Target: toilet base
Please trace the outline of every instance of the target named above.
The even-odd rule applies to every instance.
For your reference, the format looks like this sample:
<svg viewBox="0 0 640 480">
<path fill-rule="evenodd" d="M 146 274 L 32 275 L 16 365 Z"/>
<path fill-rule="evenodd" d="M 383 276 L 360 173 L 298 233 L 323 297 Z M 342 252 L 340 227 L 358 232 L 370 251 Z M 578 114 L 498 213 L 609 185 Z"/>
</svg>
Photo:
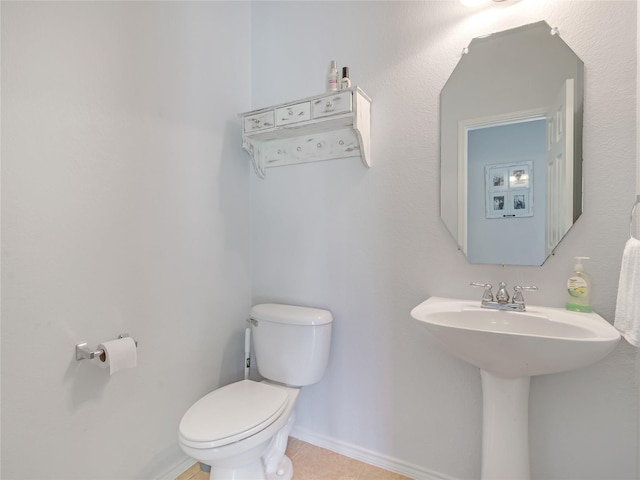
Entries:
<svg viewBox="0 0 640 480">
<path fill-rule="evenodd" d="M 261 462 L 253 462 L 253 463 L 239 467 L 235 466 L 231 468 L 227 468 L 217 465 L 211 466 L 209 477 L 210 480 L 247 480 L 252 479 L 261 480 L 266 478 L 265 475 L 263 466 Z"/>
<path fill-rule="evenodd" d="M 275 472 L 271 473 L 265 473 L 262 464 L 258 465 L 254 464 L 241 469 L 236 468 L 232 469 L 216 468 L 212 468 L 208 465 L 200 464 L 205 467 L 201 470 L 210 472 L 209 476 L 209 480 L 230 479 L 243 479 L 252 480 L 256 479 L 275 480 L 291 480 L 293 473 L 293 467 L 292 462 L 285 454 L 281 459 Z"/>
<path fill-rule="evenodd" d="M 293 473 L 293 466 L 291 460 L 284 454 L 278 465 L 278 469 L 273 473 L 266 473 L 266 480 L 291 480 Z"/>
<path fill-rule="evenodd" d="M 293 475 L 293 465 L 290 458 L 285 455 L 287 444 L 291 430 L 295 421 L 295 412 L 292 412 L 284 426 L 274 435 L 269 444 L 269 446 L 260 458 L 249 462 L 240 467 L 236 464 L 237 456 L 234 460 L 234 464 L 231 468 L 223 462 L 211 466 L 211 470 L 209 474 L 209 480 L 290 480 Z M 263 450 L 262 445 L 252 451 L 246 452 L 246 459 L 254 458 L 256 454 L 255 452 Z"/>
</svg>

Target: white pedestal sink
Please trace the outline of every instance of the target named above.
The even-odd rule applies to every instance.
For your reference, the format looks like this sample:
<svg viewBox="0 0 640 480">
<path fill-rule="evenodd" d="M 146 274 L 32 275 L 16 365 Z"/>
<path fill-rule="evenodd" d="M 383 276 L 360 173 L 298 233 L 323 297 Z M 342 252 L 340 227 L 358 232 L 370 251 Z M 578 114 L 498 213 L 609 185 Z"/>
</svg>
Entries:
<svg viewBox="0 0 640 480">
<path fill-rule="evenodd" d="M 435 337 L 444 350 L 481 369 L 481 377 L 483 393 L 482 479 L 528 480 L 530 476 L 528 434 L 528 404 L 530 376 L 555 373 L 576 369 L 599 361 L 612 351 L 620 339 L 620 335 L 614 327 L 596 313 L 579 313 L 557 308 L 528 306 L 525 312 L 504 311 L 481 308 L 479 301 L 432 297 L 413 309 L 410 314 Z"/>
</svg>

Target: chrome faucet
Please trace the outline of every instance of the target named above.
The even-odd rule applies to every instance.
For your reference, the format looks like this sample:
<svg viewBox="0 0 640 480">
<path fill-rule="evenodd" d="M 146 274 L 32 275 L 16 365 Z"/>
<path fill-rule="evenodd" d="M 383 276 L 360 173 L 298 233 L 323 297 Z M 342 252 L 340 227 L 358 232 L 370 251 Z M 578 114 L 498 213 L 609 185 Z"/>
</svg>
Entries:
<svg viewBox="0 0 640 480">
<path fill-rule="evenodd" d="M 526 309 L 523 294 L 523 290 L 538 290 L 538 287 L 534 286 L 530 286 L 524 287 L 519 285 L 514 287 L 514 292 L 511 303 L 509 302 L 510 298 L 506 288 L 506 283 L 502 282 L 498 284 L 499 289 L 494 300 L 491 284 L 487 284 L 471 282 L 470 286 L 478 287 L 482 287 L 485 289 L 481 301 L 481 307 L 500 310 L 519 311 L 525 311 Z"/>
</svg>

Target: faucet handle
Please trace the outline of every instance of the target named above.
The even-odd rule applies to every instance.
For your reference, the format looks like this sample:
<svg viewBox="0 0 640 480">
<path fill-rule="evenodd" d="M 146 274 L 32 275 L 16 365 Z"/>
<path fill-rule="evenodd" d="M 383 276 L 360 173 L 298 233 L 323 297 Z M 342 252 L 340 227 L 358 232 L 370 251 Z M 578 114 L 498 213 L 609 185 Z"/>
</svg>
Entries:
<svg viewBox="0 0 640 480">
<path fill-rule="evenodd" d="M 523 289 L 524 290 L 537 291 L 539 287 L 535 286 L 521 286 L 518 285 L 514 286 L 514 293 L 512 301 L 515 304 L 524 305 Z"/>
<path fill-rule="evenodd" d="M 492 302 L 493 298 L 492 285 L 487 283 L 488 284 L 473 282 L 471 282 L 470 285 L 476 287 L 482 287 L 485 289 L 483 295 L 482 300 L 485 301 Z"/>
</svg>

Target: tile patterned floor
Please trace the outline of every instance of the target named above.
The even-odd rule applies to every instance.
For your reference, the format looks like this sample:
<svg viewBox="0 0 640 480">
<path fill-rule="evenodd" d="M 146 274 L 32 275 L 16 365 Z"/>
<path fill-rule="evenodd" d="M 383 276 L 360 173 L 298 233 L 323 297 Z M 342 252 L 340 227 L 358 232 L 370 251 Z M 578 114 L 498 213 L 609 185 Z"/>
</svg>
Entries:
<svg viewBox="0 0 640 480">
<path fill-rule="evenodd" d="M 287 452 L 293 463 L 294 473 L 292 480 L 411 480 L 406 477 L 338 454 L 328 450 L 306 443 L 290 436 Z M 200 471 L 199 465 L 195 464 L 175 480 L 208 480 L 208 473 Z"/>
</svg>

